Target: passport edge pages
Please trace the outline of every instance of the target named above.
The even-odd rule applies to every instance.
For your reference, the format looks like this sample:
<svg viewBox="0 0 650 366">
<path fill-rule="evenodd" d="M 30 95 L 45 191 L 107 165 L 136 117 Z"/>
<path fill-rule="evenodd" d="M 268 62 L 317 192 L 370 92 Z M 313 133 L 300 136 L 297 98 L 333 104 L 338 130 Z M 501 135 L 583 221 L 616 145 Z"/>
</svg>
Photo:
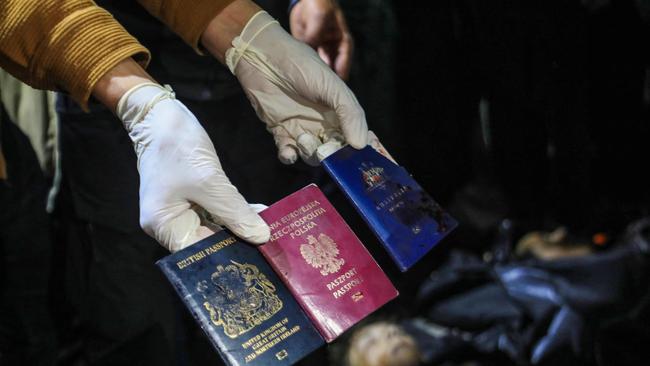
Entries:
<svg viewBox="0 0 650 366">
<path fill-rule="evenodd" d="M 458 224 L 456 220 L 440 207 L 433 199 L 405 169 L 370 146 L 357 150 L 349 146 L 345 146 L 322 161 L 322 165 L 330 177 L 334 180 L 336 184 L 344 193 L 348 200 L 370 228 L 401 272 L 405 272 L 418 262 L 452 231 L 456 228 Z M 360 198 L 356 197 L 363 195 L 368 196 L 366 192 L 360 192 L 356 194 L 350 184 L 345 183 L 344 174 L 339 174 L 338 169 L 340 168 L 335 167 L 337 159 L 341 159 L 341 155 L 362 154 L 367 154 L 369 153 L 374 155 L 370 161 L 380 163 L 380 167 L 385 167 L 389 166 L 398 171 L 411 182 L 437 206 L 443 214 L 442 219 L 447 228 L 442 235 L 425 249 L 419 253 L 409 258 L 400 251 L 397 245 L 388 241 L 379 230 L 383 227 L 381 217 L 386 214 L 372 210 L 363 206 Z M 437 223 L 438 227 L 441 223 Z"/>
<path fill-rule="evenodd" d="M 195 264 L 212 255 L 217 255 L 220 246 L 226 248 L 232 245 L 240 245 L 251 246 L 224 229 L 180 251 L 165 257 L 156 262 L 211 343 L 226 364 L 235 366 L 246 365 L 270 365 L 287 366 L 299 361 L 323 345 L 324 341 L 289 290 L 256 248 L 243 248 L 245 255 L 251 254 L 249 258 L 242 255 L 228 261 L 233 264 L 222 265 L 225 260 L 216 265 L 217 271 L 208 276 L 201 276 L 215 269 L 214 263 L 205 260 L 204 265 L 209 265 L 208 270 Z M 213 303 L 216 292 L 208 288 L 215 280 L 215 274 L 221 286 L 225 285 L 231 293 L 241 294 L 241 283 L 247 284 L 243 288 L 252 299 L 260 299 L 255 295 L 263 293 L 260 310 L 252 314 L 248 323 L 243 327 L 231 321 L 238 315 L 232 315 L 233 307 L 228 305 L 220 307 Z M 197 282 L 197 292 L 191 289 L 191 279 L 205 279 L 205 286 L 200 290 Z M 182 278 L 181 270 L 191 268 L 194 264 L 194 271 Z M 236 284 L 232 285 L 232 278 L 236 278 Z M 283 345 L 282 349 L 275 348 L 276 345 Z M 235 308 L 234 312 L 243 310 Z"/>
<path fill-rule="evenodd" d="M 271 227 L 271 240 L 265 244 L 261 245 L 259 249 L 302 307 L 325 340 L 329 343 L 367 316 L 398 296 L 398 291 L 350 227 L 316 184 L 312 183 L 276 202 L 259 214 Z M 305 223 L 306 232 L 300 234 L 295 250 L 296 254 L 292 261 L 287 253 L 291 251 L 287 246 L 293 246 L 293 238 L 289 239 L 290 234 L 276 239 L 274 234 L 284 227 L 277 227 L 278 221 L 286 214 L 304 207 L 309 207 L 302 217 L 296 217 L 295 220 L 301 220 L 306 217 L 320 215 Z M 340 227 L 331 226 L 311 231 L 314 226 L 322 226 L 324 220 L 333 221 Z M 305 280 L 297 283 L 289 271 L 305 274 Z M 343 294 L 339 299 L 332 293 L 340 290 L 350 292 L 347 299 Z M 349 299 L 356 295 L 359 306 L 352 308 Z M 311 251 L 313 257 L 319 250 L 321 263 L 309 257 Z M 352 293 L 353 287 L 347 288 L 348 284 L 354 284 L 358 282 L 357 292 Z M 322 255 L 328 245 L 334 255 Z M 377 292 L 368 291 L 367 287 L 375 284 Z M 312 200 L 315 196 L 324 202 L 315 204 Z M 301 202 L 296 206 L 289 206 L 289 201 Z M 345 252 L 349 256 L 356 254 L 355 258 L 347 258 L 340 252 Z M 347 277 L 345 282 L 337 283 L 342 277 Z M 336 236 L 332 234 L 333 229 L 340 231 Z M 344 237 L 343 241 L 331 239 Z M 351 310 L 342 315 L 346 308 Z M 318 279 L 310 282 L 311 277 Z M 325 212 L 326 207 L 332 212 Z M 330 263 L 322 262 L 323 258 Z M 376 278 L 368 279 L 369 275 Z"/>
</svg>

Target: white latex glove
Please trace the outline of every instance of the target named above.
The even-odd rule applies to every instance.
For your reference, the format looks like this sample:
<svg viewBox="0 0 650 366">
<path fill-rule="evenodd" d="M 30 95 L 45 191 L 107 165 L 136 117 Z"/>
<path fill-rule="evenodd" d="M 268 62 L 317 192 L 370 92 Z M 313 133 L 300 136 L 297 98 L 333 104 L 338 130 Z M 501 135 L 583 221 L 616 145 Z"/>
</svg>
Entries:
<svg viewBox="0 0 650 366">
<path fill-rule="evenodd" d="M 121 97 L 116 112 L 131 137 L 137 154 L 140 179 L 140 223 L 145 232 L 157 240 L 170 251 L 175 252 L 201 239 L 211 232 L 205 226 L 201 226 L 199 216 L 193 208 L 197 205 L 203 207 L 217 223 L 228 228 L 237 236 L 251 243 L 259 244 L 268 241 L 270 233 L 269 227 L 248 204 L 231 183 L 223 171 L 212 143 L 205 131 L 191 112 L 180 102 L 174 98 L 174 93 L 152 82 L 136 86 Z"/>
<path fill-rule="evenodd" d="M 240 35 L 232 40 L 232 47 L 226 51 L 226 64 L 237 77 L 258 115 L 273 135 L 278 149 L 278 157 L 284 164 L 292 164 L 299 156 L 310 165 L 318 165 L 317 148 L 323 144 L 332 144 L 339 147 L 346 142 L 358 149 L 365 147 L 368 133 L 364 111 L 349 88 L 319 57 L 309 46 L 296 40 L 283 30 L 279 23 L 262 10 L 251 18 Z"/>
<path fill-rule="evenodd" d="M 379 153 L 397 165 L 398 165 L 396 161 L 392 156 L 386 149 L 380 141 L 374 132 L 369 130 L 367 144 L 369 145 Z M 330 155 L 334 153 L 344 145 L 336 141 L 331 141 L 321 145 L 317 148 L 316 155 L 319 161 L 326 159 Z"/>
</svg>

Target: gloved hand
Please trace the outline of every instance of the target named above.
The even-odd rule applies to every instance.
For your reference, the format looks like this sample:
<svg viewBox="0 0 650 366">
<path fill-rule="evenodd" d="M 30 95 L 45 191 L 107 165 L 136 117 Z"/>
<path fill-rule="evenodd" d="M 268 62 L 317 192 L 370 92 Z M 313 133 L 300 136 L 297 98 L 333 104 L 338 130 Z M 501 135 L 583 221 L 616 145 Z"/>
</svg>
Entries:
<svg viewBox="0 0 650 366">
<path fill-rule="evenodd" d="M 368 131 L 363 110 L 354 95 L 341 79 L 321 60 L 314 50 L 287 34 L 277 22 L 262 10 L 250 19 L 241 34 L 233 39 L 231 48 L 226 51 L 226 64 L 237 77 L 258 115 L 273 135 L 278 149 L 278 157 L 284 164 L 292 164 L 299 156 L 310 165 L 318 165 L 317 148 L 325 143 L 340 147 L 345 142 L 358 149 L 367 145 Z"/>
<path fill-rule="evenodd" d="M 132 88 L 121 97 L 116 112 L 131 137 L 137 154 L 140 179 L 140 223 L 145 232 L 157 240 L 170 251 L 175 252 L 199 240 L 206 235 L 206 228 L 200 225 L 200 219 L 192 205 L 199 205 L 209 212 L 216 223 L 227 227 L 237 236 L 249 242 L 258 244 L 268 241 L 270 234 L 269 227 L 248 204 L 231 183 L 223 171 L 212 143 L 205 131 L 191 112 L 180 102 L 174 98 L 174 93 L 154 83 L 145 83 Z"/>
</svg>

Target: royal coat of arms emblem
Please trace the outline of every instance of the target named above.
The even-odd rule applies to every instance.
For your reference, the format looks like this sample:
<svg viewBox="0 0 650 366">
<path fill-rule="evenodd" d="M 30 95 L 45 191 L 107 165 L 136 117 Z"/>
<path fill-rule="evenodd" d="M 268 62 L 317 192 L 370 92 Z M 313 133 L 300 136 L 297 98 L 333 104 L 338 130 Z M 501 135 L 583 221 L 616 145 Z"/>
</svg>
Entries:
<svg viewBox="0 0 650 366">
<path fill-rule="evenodd" d="M 345 260 L 341 258 L 337 258 L 339 254 L 339 250 L 336 243 L 329 237 L 322 232 L 317 239 L 312 235 L 307 236 L 308 243 L 300 245 L 300 252 L 305 261 L 315 268 L 320 270 L 321 275 L 325 276 L 326 275 L 335 273 L 339 271 Z"/>
<path fill-rule="evenodd" d="M 210 280 L 204 280 L 197 283 L 197 289 L 202 295 L 204 299 L 204 308 L 209 312 L 211 321 L 214 325 L 223 327 L 224 333 L 231 338 L 235 338 L 270 318 L 283 307 L 283 303 L 276 294 L 276 288 L 256 266 L 249 264 L 241 264 L 231 260 L 231 264 L 225 266 L 219 265 L 211 276 Z"/>
</svg>

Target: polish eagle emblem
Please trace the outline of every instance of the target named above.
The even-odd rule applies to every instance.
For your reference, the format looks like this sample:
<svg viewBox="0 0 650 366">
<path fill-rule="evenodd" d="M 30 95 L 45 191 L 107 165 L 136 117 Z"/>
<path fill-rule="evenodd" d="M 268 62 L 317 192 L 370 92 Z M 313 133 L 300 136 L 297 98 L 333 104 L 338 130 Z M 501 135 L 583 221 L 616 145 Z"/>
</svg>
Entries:
<svg viewBox="0 0 650 366">
<path fill-rule="evenodd" d="M 339 271 L 345 260 L 341 258 L 336 258 L 339 254 L 339 250 L 336 243 L 329 237 L 323 233 L 318 235 L 318 239 L 312 235 L 307 236 L 308 243 L 300 245 L 300 252 L 305 261 L 315 268 L 318 269 L 323 276 L 335 273 Z"/>
</svg>

